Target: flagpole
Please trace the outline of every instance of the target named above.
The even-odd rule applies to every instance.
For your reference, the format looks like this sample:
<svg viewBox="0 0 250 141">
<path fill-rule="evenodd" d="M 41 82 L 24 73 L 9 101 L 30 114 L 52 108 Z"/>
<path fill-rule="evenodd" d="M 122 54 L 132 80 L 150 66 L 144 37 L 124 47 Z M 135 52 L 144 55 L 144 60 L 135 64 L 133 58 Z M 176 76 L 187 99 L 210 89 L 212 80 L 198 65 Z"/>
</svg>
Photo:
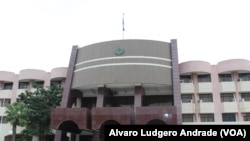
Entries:
<svg viewBox="0 0 250 141">
<path fill-rule="evenodd" d="M 124 39 L 124 33 L 125 29 L 124 24 L 124 14 L 123 12 L 122 23 L 122 32 L 123 30 L 122 35 L 122 39 Z"/>
</svg>

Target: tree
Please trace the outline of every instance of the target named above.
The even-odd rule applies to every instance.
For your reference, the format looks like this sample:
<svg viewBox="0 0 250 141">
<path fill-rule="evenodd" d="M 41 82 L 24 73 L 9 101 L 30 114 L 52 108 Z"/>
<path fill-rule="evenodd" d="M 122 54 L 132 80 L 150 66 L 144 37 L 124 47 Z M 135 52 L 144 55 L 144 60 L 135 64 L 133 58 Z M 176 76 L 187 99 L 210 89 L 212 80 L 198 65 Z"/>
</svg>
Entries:
<svg viewBox="0 0 250 141">
<path fill-rule="evenodd" d="M 6 110 L 5 112 L 6 116 L 6 120 L 8 123 L 9 121 L 12 126 L 12 141 L 15 141 L 16 137 L 16 130 L 17 126 L 22 126 L 26 125 L 27 121 L 27 115 L 28 109 L 24 103 L 18 103 L 16 102 L 12 104 L 6 106 Z"/>
<path fill-rule="evenodd" d="M 39 141 L 44 141 L 46 136 L 52 134 L 50 127 L 50 115 L 51 109 L 56 107 L 59 106 L 61 100 L 62 92 L 62 88 L 57 86 L 52 86 L 48 88 L 45 89 L 34 85 L 35 89 L 35 91 L 25 91 L 25 93 L 21 93 L 19 96 L 20 100 L 21 101 L 26 104 L 27 108 L 28 108 L 27 121 L 28 122 L 25 129 L 23 130 L 23 134 L 27 136 L 37 136 L 39 139 Z"/>
</svg>

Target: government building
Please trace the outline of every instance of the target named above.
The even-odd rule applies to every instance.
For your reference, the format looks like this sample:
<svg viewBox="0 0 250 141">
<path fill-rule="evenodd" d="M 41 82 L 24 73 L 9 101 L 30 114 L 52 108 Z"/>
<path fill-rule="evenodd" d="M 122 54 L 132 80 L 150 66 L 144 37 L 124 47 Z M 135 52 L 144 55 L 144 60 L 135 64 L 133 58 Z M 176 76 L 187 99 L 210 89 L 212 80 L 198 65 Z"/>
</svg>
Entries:
<svg viewBox="0 0 250 141">
<path fill-rule="evenodd" d="M 205 61 L 190 61 L 179 63 L 178 56 L 177 40 L 173 39 L 169 42 L 165 42 L 152 40 L 142 40 L 133 39 L 129 40 L 116 40 L 97 43 L 81 47 L 73 45 L 68 67 L 53 68 L 49 73 L 42 70 L 32 69 L 26 69 L 17 74 L 10 72 L 0 71 L 0 114 L 1 118 L 0 131 L 0 140 L 4 140 L 11 135 L 11 125 L 5 122 L 4 118 L 5 106 L 17 101 L 18 95 L 26 90 L 32 90 L 32 82 L 36 81 L 45 88 L 54 84 L 63 86 L 64 90 L 60 106 L 51 110 L 51 128 L 55 134 L 54 141 L 102 141 L 104 136 L 103 131 L 103 127 L 108 124 L 123 125 L 149 125 L 158 124 L 163 125 L 190 124 L 194 125 L 207 124 L 250 124 L 250 60 L 236 59 L 222 61 L 215 65 Z M 18 128 L 18 134 L 23 129 Z"/>
</svg>

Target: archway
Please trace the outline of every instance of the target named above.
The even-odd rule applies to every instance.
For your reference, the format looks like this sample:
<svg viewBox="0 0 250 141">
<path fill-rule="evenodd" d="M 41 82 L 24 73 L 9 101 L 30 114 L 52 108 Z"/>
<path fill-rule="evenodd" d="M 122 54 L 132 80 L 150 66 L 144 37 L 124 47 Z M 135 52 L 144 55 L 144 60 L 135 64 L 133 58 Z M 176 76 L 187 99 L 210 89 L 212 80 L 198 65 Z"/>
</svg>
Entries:
<svg viewBox="0 0 250 141">
<path fill-rule="evenodd" d="M 159 119 L 153 119 L 155 120 L 151 120 L 146 124 L 149 125 L 165 125 L 167 124 L 163 121 Z"/>
<path fill-rule="evenodd" d="M 108 120 L 104 122 L 101 126 L 99 130 L 99 141 L 104 141 L 104 136 L 105 138 L 104 131 L 105 125 L 120 125 L 120 123 L 114 120 Z"/>
<path fill-rule="evenodd" d="M 81 131 L 78 126 L 74 121 L 68 120 L 67 121 L 63 121 L 58 127 L 58 130 L 60 130 L 64 132 L 67 132 L 79 134 Z"/>
</svg>

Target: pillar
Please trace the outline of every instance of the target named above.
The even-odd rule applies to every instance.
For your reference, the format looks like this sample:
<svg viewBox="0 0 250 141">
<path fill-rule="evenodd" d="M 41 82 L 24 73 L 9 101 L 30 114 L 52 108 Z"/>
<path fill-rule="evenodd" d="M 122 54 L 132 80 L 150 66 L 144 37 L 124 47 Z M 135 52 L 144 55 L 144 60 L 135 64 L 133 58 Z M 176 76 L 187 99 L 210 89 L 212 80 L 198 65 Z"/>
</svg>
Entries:
<svg viewBox="0 0 250 141">
<path fill-rule="evenodd" d="M 68 132 L 64 132 L 60 130 L 56 130 L 55 138 L 54 141 L 67 141 L 67 138 L 66 133 Z"/>
<path fill-rule="evenodd" d="M 98 89 L 98 93 L 97 98 L 96 107 L 104 107 L 104 103 L 105 105 L 104 100 L 104 99 L 106 91 L 106 88 L 104 87 L 99 87 Z"/>
</svg>

